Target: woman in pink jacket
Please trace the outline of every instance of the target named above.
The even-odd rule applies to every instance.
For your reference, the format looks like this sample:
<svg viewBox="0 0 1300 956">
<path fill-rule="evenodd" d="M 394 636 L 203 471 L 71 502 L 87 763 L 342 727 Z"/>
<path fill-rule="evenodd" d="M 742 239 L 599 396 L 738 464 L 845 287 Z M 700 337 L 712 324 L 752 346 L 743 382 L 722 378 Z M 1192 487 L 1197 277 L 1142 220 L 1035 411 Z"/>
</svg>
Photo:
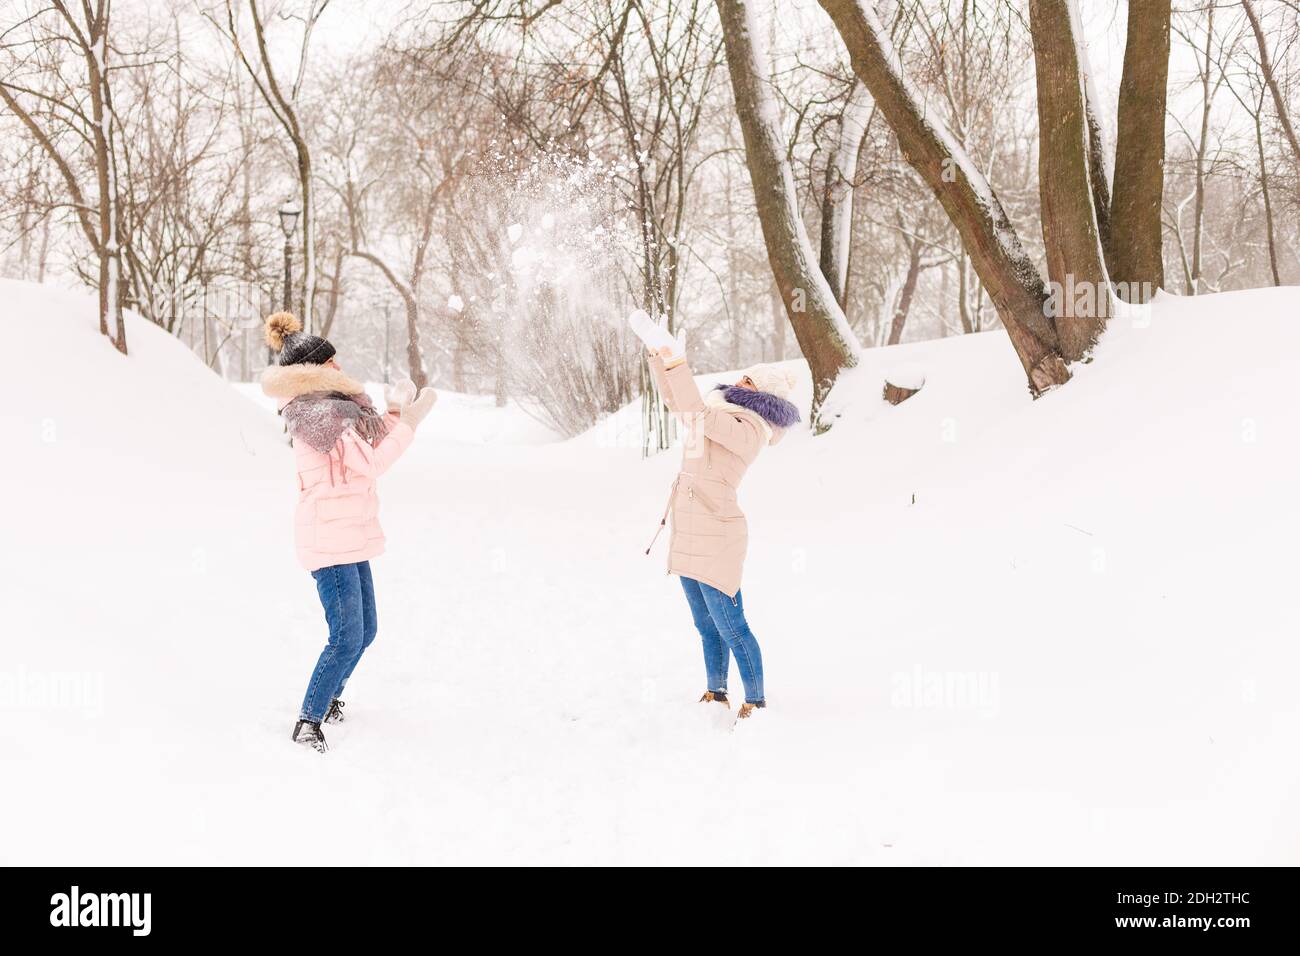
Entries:
<svg viewBox="0 0 1300 956">
<path fill-rule="evenodd" d="M 341 693 L 366 648 L 373 642 L 378 627 L 369 559 L 383 553 L 385 540 L 378 521 L 376 482 L 413 441 L 414 430 L 436 401 L 434 390 L 425 387 L 417 397 L 413 383 L 404 382 L 388 392 L 387 414 L 380 415 L 360 384 L 340 370 L 332 344 L 320 337 L 303 333 L 300 322 L 283 311 L 267 318 L 266 341 L 279 355 L 278 364 L 265 370 L 263 392 L 277 400 L 294 448 L 299 496 L 295 519 L 295 545 L 300 564 L 314 576 L 330 634 L 312 673 L 292 739 L 323 753 L 328 749 L 320 724 L 343 720 Z"/>
<path fill-rule="evenodd" d="M 757 365 L 745 371 L 735 385 L 719 385 L 702 396 L 686 361 L 683 341 L 660 346 L 655 331 L 634 315 L 633 326 L 650 348 L 650 366 L 659 394 L 669 409 L 678 414 L 686 431 L 681 468 L 674 482 L 660 528 L 672 517 L 668 572 L 678 574 L 702 642 L 707 686 L 701 702 L 719 702 L 729 707 L 727 686 L 730 658 L 735 657 L 746 695 L 736 719 L 749 718 L 755 709 L 766 707 L 761 650 L 746 619 L 741 591 L 741 579 L 748 538 L 746 519 L 738 504 L 737 490 L 744 474 L 765 446 L 776 443 L 800 418 L 798 410 L 787 398 L 795 383 L 790 373 L 775 365 Z"/>
</svg>

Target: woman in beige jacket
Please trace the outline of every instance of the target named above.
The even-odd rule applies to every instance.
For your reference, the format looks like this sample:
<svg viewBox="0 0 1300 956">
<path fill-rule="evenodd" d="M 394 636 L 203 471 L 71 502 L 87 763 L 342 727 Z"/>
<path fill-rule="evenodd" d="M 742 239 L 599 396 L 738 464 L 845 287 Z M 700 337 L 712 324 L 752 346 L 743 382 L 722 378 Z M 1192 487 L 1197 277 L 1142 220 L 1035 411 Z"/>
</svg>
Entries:
<svg viewBox="0 0 1300 956">
<path fill-rule="evenodd" d="M 748 368 L 735 386 L 719 385 L 702 396 L 679 345 L 651 349 L 650 366 L 659 392 L 668 409 L 679 415 L 686 432 L 682 466 L 674 482 L 661 527 L 672 517 L 668 571 L 679 576 L 703 643 L 707 689 L 700 701 L 718 701 L 729 707 L 726 691 L 730 656 L 735 656 L 746 694 L 737 718 L 748 718 L 755 708 L 765 707 L 761 650 L 746 620 L 740 586 L 747 545 L 747 524 L 737 500 L 737 489 L 745 473 L 763 448 L 780 440 L 786 429 L 799 421 L 798 409 L 787 400 L 794 383 L 789 372 L 770 364 Z"/>
</svg>

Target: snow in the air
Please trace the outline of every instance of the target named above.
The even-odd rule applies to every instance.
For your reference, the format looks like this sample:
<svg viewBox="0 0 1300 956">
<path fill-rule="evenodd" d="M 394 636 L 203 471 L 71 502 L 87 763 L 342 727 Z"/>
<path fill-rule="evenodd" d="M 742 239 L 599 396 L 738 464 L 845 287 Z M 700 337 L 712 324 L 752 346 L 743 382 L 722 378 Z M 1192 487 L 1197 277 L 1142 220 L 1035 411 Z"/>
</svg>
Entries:
<svg viewBox="0 0 1300 956">
<path fill-rule="evenodd" d="M 263 400 L 224 383 L 174 338 L 130 315 L 126 358 L 98 335 L 94 296 L 0 281 L 6 349 L 45 360 L 9 364 L 9 399 L 3 404 L 5 531 L 0 570 L 7 665 L 0 675 L 0 744 L 7 792 L 3 864 L 704 863 L 929 863 L 1300 863 L 1295 807 L 1300 710 L 1296 570 L 1300 349 L 1296 288 L 1156 300 L 1148 321 L 1117 319 L 1071 384 L 1031 402 L 1015 354 L 1001 331 L 868 351 L 833 394 L 840 416 L 825 437 L 799 431 L 758 459 L 741 489 L 752 538 L 743 594 L 765 657 L 769 708 L 736 732 L 704 704 L 699 646 L 677 580 L 664 574 L 664 549 L 643 555 L 678 463 L 674 452 L 641 460 L 635 405 L 572 441 L 557 441 L 516 408 L 446 392 L 380 490 L 389 552 L 374 561 L 380 633 L 348 687 L 348 722 L 331 729 L 327 756 L 292 745 L 288 734 L 326 629 L 311 578 L 296 565 L 292 548 L 293 462 L 278 420 Z M 896 408 L 879 399 L 886 372 L 923 373 L 923 390 Z"/>
</svg>

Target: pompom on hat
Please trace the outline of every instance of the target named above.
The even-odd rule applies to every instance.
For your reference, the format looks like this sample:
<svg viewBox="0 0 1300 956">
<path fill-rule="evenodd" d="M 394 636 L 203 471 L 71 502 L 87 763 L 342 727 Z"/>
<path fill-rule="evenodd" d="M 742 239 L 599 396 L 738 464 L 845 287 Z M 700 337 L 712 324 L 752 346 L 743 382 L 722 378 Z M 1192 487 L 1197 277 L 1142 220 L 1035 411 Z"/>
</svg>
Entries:
<svg viewBox="0 0 1300 956">
<path fill-rule="evenodd" d="M 289 312 L 277 312 L 266 318 L 265 331 L 265 341 L 270 348 L 280 353 L 278 364 L 282 366 L 303 364 L 314 365 L 323 364 L 335 356 L 336 350 L 327 339 L 302 332 L 302 323 Z"/>
<path fill-rule="evenodd" d="M 785 369 L 775 365 L 767 364 L 757 364 L 742 372 L 742 377 L 748 377 L 754 384 L 758 391 L 765 392 L 787 400 L 797 383 L 793 374 Z"/>
</svg>

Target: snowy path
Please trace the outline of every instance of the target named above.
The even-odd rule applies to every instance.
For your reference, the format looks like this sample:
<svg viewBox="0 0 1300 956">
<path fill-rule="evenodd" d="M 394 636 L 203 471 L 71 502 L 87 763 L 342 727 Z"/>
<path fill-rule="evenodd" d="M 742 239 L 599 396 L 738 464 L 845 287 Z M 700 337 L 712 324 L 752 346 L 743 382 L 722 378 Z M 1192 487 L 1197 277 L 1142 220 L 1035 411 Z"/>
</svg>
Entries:
<svg viewBox="0 0 1300 956">
<path fill-rule="evenodd" d="M 6 610 L 0 744 L 5 781 L 0 863 L 1223 863 L 1298 863 L 1296 738 L 1300 730 L 1293 545 L 1300 528 L 1290 491 L 1297 476 L 1292 358 L 1275 375 L 1187 381 L 1136 401 L 1128 384 L 1157 351 L 1168 369 L 1204 367 L 1195 335 L 1116 338 L 1089 376 L 1037 404 L 1023 401 L 1005 342 L 994 335 L 904 348 L 929 374 L 923 393 L 896 410 L 868 402 L 826 439 L 794 435 L 752 469 L 741 496 L 752 522 L 745 602 L 764 652 L 771 709 L 734 734 L 701 704 L 700 653 L 678 583 L 663 573 L 664 543 L 643 556 L 677 462 L 584 438 L 565 444 L 520 444 L 527 430 L 445 400 L 380 489 L 390 552 L 374 562 L 381 632 L 348 688 L 348 723 L 332 729 L 326 758 L 292 746 L 286 738 L 325 627 L 310 578 L 292 563 L 290 463 L 272 418 L 141 327 L 131 374 L 107 373 L 93 331 L 64 350 L 70 378 L 34 381 L 35 403 L 6 425 L 22 455 L 0 568 Z M 81 376 L 112 401 L 94 402 L 64 384 Z M 1216 342 L 1230 368 L 1259 351 Z M 72 682 L 55 701 L 39 695 L 56 677 Z M 1246 419 L 1259 439 L 1241 444 Z"/>
</svg>

